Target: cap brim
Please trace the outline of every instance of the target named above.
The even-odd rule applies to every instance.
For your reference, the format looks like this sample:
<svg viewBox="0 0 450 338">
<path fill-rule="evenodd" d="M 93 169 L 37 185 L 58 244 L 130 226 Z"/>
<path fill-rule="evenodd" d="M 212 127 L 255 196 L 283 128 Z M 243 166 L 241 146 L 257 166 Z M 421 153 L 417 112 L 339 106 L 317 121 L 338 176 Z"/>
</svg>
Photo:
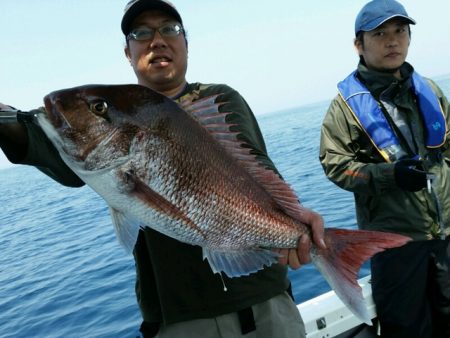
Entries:
<svg viewBox="0 0 450 338">
<path fill-rule="evenodd" d="M 394 18 L 403 18 L 408 24 L 412 24 L 415 25 L 416 21 L 409 17 L 404 15 L 396 14 L 389 17 L 385 18 L 381 20 L 375 20 L 370 23 L 367 24 L 363 27 L 361 27 L 360 31 L 366 31 L 364 32 L 370 31 L 375 29 L 389 20 L 393 19 Z"/>
</svg>

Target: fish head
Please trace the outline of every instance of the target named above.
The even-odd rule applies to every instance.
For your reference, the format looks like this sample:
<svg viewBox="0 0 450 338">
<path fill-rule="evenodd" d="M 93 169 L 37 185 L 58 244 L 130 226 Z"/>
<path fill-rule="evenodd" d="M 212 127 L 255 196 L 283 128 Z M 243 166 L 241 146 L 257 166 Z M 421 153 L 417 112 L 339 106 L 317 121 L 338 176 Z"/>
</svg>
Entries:
<svg viewBox="0 0 450 338">
<path fill-rule="evenodd" d="M 158 113 L 168 100 L 164 96 L 145 87 L 137 85 L 88 85 L 52 92 L 44 97 L 45 108 L 47 113 L 38 119 L 39 123 L 46 134 L 58 150 L 64 161 L 71 167 L 75 165 L 91 171 L 105 168 L 126 160 L 133 140 L 140 131 L 158 119 Z"/>
</svg>

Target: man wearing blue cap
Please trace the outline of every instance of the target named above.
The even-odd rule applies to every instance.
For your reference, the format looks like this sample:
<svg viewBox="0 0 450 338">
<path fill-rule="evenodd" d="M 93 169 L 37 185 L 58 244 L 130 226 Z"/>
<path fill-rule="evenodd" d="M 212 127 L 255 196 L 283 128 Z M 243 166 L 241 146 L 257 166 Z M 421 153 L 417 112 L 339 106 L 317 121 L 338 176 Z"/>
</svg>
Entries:
<svg viewBox="0 0 450 338">
<path fill-rule="evenodd" d="M 324 120 L 321 133 L 320 160 L 328 178 L 342 188 L 354 193 L 357 219 L 359 228 L 397 233 L 411 237 L 413 241 L 400 248 L 392 249 L 377 255 L 371 261 L 373 296 L 383 337 L 407 338 L 450 337 L 450 170 L 446 160 L 450 158 L 449 121 L 449 104 L 441 90 L 434 82 L 419 75 L 406 60 L 411 37 L 410 26 L 416 23 L 401 4 L 393 0 L 374 0 L 363 6 L 356 19 L 354 44 L 360 58 L 357 69 L 337 85 L 339 94 L 332 102 Z"/>
</svg>

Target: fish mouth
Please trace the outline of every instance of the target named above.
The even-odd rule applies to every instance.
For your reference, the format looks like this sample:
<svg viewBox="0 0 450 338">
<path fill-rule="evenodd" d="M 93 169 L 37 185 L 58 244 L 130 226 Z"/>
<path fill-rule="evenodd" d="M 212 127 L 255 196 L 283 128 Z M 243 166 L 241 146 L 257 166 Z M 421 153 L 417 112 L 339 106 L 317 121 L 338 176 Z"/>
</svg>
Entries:
<svg viewBox="0 0 450 338">
<path fill-rule="evenodd" d="M 68 163 L 68 161 L 74 164 L 77 168 L 81 168 L 82 164 L 81 160 L 77 157 L 70 155 L 73 153 L 74 145 L 65 142 L 58 131 L 58 127 L 55 127 L 55 121 L 60 121 L 57 117 L 57 115 L 50 114 L 47 112 L 51 111 L 51 105 L 50 107 L 46 101 L 45 103 L 47 114 L 40 114 L 38 117 L 38 123 L 49 139 L 53 144 L 58 151 L 60 155 L 64 162 Z"/>
<path fill-rule="evenodd" d="M 69 122 L 65 117 L 63 113 L 64 109 L 61 100 L 55 98 L 50 94 L 44 97 L 44 104 L 48 119 L 53 126 L 57 129 L 65 127 L 70 128 L 71 126 Z"/>
<path fill-rule="evenodd" d="M 44 97 L 44 103 L 45 109 L 47 113 L 48 118 L 52 117 L 54 116 L 54 112 L 53 110 L 54 104 L 53 106 L 52 100 L 49 94 Z"/>
<path fill-rule="evenodd" d="M 51 93 L 44 97 L 44 104 L 46 112 L 45 116 L 41 123 L 41 127 L 46 130 L 46 132 L 56 147 L 59 151 L 62 158 L 70 159 L 70 162 L 76 163 L 78 168 L 82 168 L 86 154 L 91 149 L 79 151 L 73 141 L 68 142 L 67 140 L 73 131 L 73 126 L 66 117 L 64 113 L 68 107 L 63 103 L 64 99 L 59 96 L 57 91 L 55 94 Z"/>
</svg>

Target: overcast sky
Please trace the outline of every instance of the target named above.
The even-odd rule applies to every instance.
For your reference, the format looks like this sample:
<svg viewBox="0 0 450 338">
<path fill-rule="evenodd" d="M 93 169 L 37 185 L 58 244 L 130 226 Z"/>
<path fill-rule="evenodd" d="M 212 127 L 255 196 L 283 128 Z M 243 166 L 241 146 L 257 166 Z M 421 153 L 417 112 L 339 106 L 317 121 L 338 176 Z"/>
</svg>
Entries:
<svg viewBox="0 0 450 338">
<path fill-rule="evenodd" d="M 366 1 L 354 0 L 281 0 L 277 2 L 264 0 L 173 0 L 183 18 L 189 41 L 189 65 L 187 77 L 189 82 L 226 83 L 239 91 L 249 103 L 256 115 L 331 99 L 336 93 L 336 83 L 354 69 L 358 59 L 353 47 L 354 18 Z M 0 0 L 0 32 L 2 47 L 0 67 L 0 101 L 24 110 L 40 107 L 44 95 L 54 90 L 92 83 L 107 84 L 136 83 L 134 74 L 123 53 L 124 38 L 120 30 L 120 22 L 126 0 Z M 436 77 L 450 73 L 450 19 L 450 0 L 406 0 L 402 2 L 410 15 L 418 22 L 412 29 L 412 39 L 408 60 L 422 76 Z M 0 168 L 9 165 L 4 155 L 0 152 Z"/>
</svg>

